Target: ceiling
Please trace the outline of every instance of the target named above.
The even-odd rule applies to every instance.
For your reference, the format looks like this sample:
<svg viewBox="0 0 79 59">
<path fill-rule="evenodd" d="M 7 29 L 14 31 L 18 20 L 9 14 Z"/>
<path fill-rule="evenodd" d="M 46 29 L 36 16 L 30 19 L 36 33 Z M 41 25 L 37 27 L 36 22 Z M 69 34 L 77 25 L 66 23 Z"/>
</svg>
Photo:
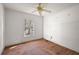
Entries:
<svg viewBox="0 0 79 59">
<path fill-rule="evenodd" d="M 38 3 L 5 3 L 3 4 L 5 8 L 8 8 L 16 10 L 23 12 L 30 13 L 30 14 L 39 15 L 38 12 L 36 12 L 32 13 L 32 10 L 33 12 L 38 5 Z M 78 3 L 42 3 L 42 4 L 45 8 L 46 9 L 53 11 L 50 13 L 54 14 L 61 11 L 76 5 L 79 5 Z M 49 14 L 47 12 L 43 12 L 43 15 Z"/>
</svg>

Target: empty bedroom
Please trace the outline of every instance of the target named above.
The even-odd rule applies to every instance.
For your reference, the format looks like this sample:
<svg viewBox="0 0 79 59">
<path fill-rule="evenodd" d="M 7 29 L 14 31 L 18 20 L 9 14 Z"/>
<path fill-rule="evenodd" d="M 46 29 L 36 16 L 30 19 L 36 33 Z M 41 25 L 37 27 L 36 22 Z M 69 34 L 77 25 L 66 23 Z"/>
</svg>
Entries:
<svg viewBox="0 0 79 59">
<path fill-rule="evenodd" d="M 0 54 L 3 55 L 79 55 L 79 3 L 0 3 Z"/>
</svg>

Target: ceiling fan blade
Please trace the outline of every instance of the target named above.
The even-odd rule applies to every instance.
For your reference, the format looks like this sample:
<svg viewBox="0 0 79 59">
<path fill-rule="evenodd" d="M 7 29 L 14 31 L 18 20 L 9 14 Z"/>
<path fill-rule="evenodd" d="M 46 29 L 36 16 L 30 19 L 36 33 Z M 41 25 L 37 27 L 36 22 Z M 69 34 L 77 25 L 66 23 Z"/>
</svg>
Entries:
<svg viewBox="0 0 79 59">
<path fill-rule="evenodd" d="M 44 9 L 42 10 L 50 13 L 51 13 L 51 11 L 46 9 Z"/>
<path fill-rule="evenodd" d="M 37 12 L 37 10 L 33 10 L 32 13 Z"/>
</svg>

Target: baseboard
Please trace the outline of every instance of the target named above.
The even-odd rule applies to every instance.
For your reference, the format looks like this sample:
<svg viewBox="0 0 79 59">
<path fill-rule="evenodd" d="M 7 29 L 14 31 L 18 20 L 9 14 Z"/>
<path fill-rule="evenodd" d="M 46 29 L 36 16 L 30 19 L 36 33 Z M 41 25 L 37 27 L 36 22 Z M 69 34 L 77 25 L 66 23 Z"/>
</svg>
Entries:
<svg viewBox="0 0 79 59">
<path fill-rule="evenodd" d="M 44 39 L 51 42 L 52 43 L 53 43 L 59 46 L 72 51 L 79 54 L 79 52 L 76 51 L 66 47 L 57 43 L 51 41 L 44 38 L 42 39 Z"/>
<path fill-rule="evenodd" d="M 35 41 L 43 39 L 44 38 L 38 38 L 40 39 L 35 39 L 23 42 L 15 44 L 10 45 L 5 47 L 6 48 L 18 45 L 31 42 L 31 41 Z"/>
</svg>

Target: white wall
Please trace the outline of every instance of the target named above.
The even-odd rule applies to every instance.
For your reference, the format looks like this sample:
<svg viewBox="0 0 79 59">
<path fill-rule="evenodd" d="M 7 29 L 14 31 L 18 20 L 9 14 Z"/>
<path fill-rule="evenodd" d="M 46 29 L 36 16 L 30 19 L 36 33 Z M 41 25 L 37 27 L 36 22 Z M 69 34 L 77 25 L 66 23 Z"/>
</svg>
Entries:
<svg viewBox="0 0 79 59">
<path fill-rule="evenodd" d="M 56 43 L 71 49 L 76 51 L 79 52 L 79 6 L 73 6 L 75 7 L 69 8 L 58 13 L 54 15 L 52 14 L 48 15 L 44 17 L 44 31 L 43 29 L 44 33 L 44 38 Z"/>
<path fill-rule="evenodd" d="M 24 42 L 29 40 L 42 38 L 42 24 L 43 26 L 42 21 L 42 17 L 33 15 L 32 14 L 24 13 L 17 11 L 9 9 L 5 9 L 5 19 L 6 19 L 5 23 L 6 27 L 5 25 L 6 29 L 5 27 L 6 32 L 5 30 L 6 34 L 5 37 L 6 35 L 5 39 L 6 37 L 5 44 L 7 46 L 15 44 Z M 24 27 L 25 22 L 23 21 L 26 19 L 32 20 L 32 22 L 33 22 L 35 26 L 34 25 L 35 29 L 35 35 L 32 35 L 34 36 L 24 38 L 24 29 L 25 25 Z"/>
<path fill-rule="evenodd" d="M 3 37 L 4 33 L 3 29 L 4 31 L 3 25 L 4 27 L 4 9 L 1 3 L 0 5 L 0 55 L 2 53 L 4 46 L 3 42 L 4 43 Z"/>
</svg>

